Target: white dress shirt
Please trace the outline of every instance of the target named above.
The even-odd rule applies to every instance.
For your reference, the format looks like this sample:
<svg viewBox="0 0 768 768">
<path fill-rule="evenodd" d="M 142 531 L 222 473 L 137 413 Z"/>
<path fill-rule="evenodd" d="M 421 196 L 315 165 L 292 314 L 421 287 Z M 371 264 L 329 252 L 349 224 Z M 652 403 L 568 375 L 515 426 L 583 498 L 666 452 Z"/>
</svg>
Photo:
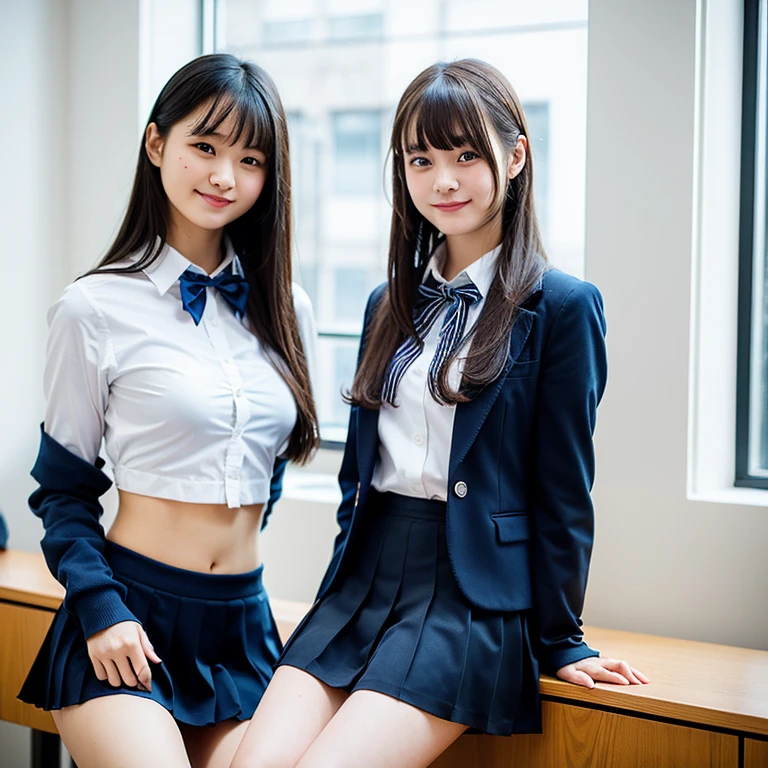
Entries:
<svg viewBox="0 0 768 768">
<path fill-rule="evenodd" d="M 382 492 L 390 492 L 420 498 L 447 500 L 448 472 L 456 405 L 443 405 L 434 400 L 428 389 L 427 373 L 437 348 L 439 331 L 451 303 L 446 303 L 427 335 L 422 352 L 405 372 L 399 385 L 396 398 L 397 408 L 385 403 L 381 408 L 378 421 L 379 453 L 372 480 L 373 487 Z M 446 246 L 443 242 L 435 251 L 425 271 L 425 279 L 430 272 L 437 281 L 455 287 L 473 282 L 482 295 L 481 299 L 469 307 L 465 331 L 465 336 L 477 321 L 495 274 L 499 246 L 475 261 L 451 281 L 446 281 L 441 274 L 446 255 Z M 459 390 L 465 357 L 459 355 L 449 370 L 448 381 L 451 389 Z"/>
<path fill-rule="evenodd" d="M 181 304 L 179 278 L 186 269 L 206 273 L 168 245 L 155 262 L 137 274 L 92 274 L 70 284 L 48 313 L 49 336 L 44 384 L 47 403 L 44 427 L 47 433 L 70 451 L 93 464 L 104 439 L 105 451 L 113 466 L 117 488 L 144 495 L 187 502 L 227 504 L 230 508 L 267 502 L 275 459 L 286 447 L 298 413 L 291 391 L 248 326 L 247 318 L 239 319 L 214 287 L 206 287 L 206 304 L 199 326 Z M 300 287 L 294 285 L 293 295 L 303 345 L 312 371 L 316 336 L 310 299 Z M 212 277 L 232 263 L 235 274 L 243 270 L 229 243 L 226 256 Z"/>
</svg>

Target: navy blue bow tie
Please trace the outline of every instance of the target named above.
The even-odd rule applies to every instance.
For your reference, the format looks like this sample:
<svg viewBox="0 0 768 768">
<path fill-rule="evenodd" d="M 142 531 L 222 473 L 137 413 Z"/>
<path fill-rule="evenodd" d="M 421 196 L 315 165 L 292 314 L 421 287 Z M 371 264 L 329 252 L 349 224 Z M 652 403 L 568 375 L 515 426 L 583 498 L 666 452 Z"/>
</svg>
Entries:
<svg viewBox="0 0 768 768">
<path fill-rule="evenodd" d="M 249 289 L 249 285 L 243 276 L 233 274 L 227 270 L 223 271 L 213 278 L 207 275 L 188 269 L 179 277 L 182 303 L 183 307 L 192 317 L 196 325 L 200 323 L 206 303 L 206 287 L 216 288 L 224 299 L 232 308 L 236 315 L 245 316 Z"/>
<path fill-rule="evenodd" d="M 446 304 L 450 304 L 439 333 L 437 347 L 428 371 L 428 386 L 433 398 L 439 401 L 437 383 L 441 367 L 463 340 L 469 307 L 483 298 L 481 292 L 472 281 L 457 287 L 438 282 L 431 273 L 418 289 L 418 295 L 414 309 L 414 325 L 416 337 L 411 336 L 402 343 L 390 362 L 386 372 L 382 393 L 382 400 L 394 406 L 397 389 L 406 371 L 423 350 L 423 343 L 436 319 Z"/>
</svg>

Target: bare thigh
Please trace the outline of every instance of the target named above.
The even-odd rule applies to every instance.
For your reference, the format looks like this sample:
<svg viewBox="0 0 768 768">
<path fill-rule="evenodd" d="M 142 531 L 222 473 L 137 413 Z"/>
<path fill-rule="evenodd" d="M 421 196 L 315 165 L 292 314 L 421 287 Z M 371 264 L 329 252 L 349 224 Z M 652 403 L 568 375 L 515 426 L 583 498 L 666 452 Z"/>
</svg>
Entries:
<svg viewBox="0 0 768 768">
<path fill-rule="evenodd" d="M 345 692 L 326 685 L 306 672 L 290 666 L 280 666 L 276 671 L 258 707 L 232 764 L 232 768 L 294 768 L 304 753 L 333 717 L 348 697 Z"/>
<path fill-rule="evenodd" d="M 190 768 L 184 743 L 177 724 L 169 712 L 152 700 L 128 694 L 116 694 L 93 699 L 78 705 L 51 712 L 60 735 L 78 768 L 186 768 Z"/>
<path fill-rule="evenodd" d="M 239 745 L 249 725 L 249 721 L 227 720 L 212 726 L 195 727 L 183 724 L 179 725 L 187 750 L 192 768 L 229 768 Z"/>
<path fill-rule="evenodd" d="M 393 768 L 424 768 L 432 763 L 442 752 L 466 730 L 467 726 L 443 720 L 396 699 L 377 692 L 362 690 L 353 693 L 339 710 L 298 763 L 297 768 Z"/>
</svg>

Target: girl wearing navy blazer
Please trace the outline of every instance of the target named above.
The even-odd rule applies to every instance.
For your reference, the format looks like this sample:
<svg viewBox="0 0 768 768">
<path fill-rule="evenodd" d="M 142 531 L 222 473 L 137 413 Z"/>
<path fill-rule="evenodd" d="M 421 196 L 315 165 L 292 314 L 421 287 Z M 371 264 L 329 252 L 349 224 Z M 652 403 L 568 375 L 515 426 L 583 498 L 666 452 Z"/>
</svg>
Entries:
<svg viewBox="0 0 768 768">
<path fill-rule="evenodd" d="M 513 88 L 496 69 L 478 60 L 465 60 L 429 67 L 410 84 L 397 107 L 392 136 L 393 203 L 388 282 L 375 290 L 368 301 L 356 376 L 352 385 L 349 433 L 339 478 L 343 497 L 337 516 L 341 531 L 315 604 L 290 640 L 233 763 L 236 768 L 355 766 L 413 768 L 426 766 L 466 729 L 502 735 L 540 731 L 539 669 L 591 688 L 596 680 L 635 685 L 648 680 L 624 661 L 603 659 L 583 641 L 580 621 L 593 538 L 593 429 L 606 378 L 605 325 L 601 295 L 594 286 L 549 267 L 540 240 L 533 203 L 533 169 L 524 114 Z"/>
<path fill-rule="evenodd" d="M 282 647 L 262 582 L 258 535 L 279 493 L 286 461 L 306 461 L 317 444 L 317 423 L 309 379 L 315 330 L 308 296 L 291 282 L 291 219 L 288 136 L 284 112 L 272 79 L 254 63 L 219 54 L 201 57 L 181 68 L 164 87 L 150 113 L 126 215 L 115 242 L 97 268 L 67 287 L 49 313 L 50 331 L 45 376 L 47 404 L 39 456 L 32 473 L 40 486 L 29 502 L 46 529 L 41 545 L 50 569 L 67 592 L 19 697 L 51 711 L 58 730 L 79 767 L 227 768 L 267 683 Z M 103 441 L 119 494 L 117 518 L 106 535 L 100 523 L 100 497 L 111 485 L 98 456 Z"/>
</svg>

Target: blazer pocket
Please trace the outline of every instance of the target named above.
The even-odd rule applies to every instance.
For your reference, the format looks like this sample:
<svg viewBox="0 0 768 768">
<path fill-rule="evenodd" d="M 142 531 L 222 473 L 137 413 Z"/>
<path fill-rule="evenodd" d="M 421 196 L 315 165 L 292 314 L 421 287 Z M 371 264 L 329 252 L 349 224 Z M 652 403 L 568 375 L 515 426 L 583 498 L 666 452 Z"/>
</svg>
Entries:
<svg viewBox="0 0 768 768">
<path fill-rule="evenodd" d="M 529 378 L 537 373 L 539 359 L 531 360 L 516 361 L 507 373 L 505 377 L 506 380 L 515 379 Z"/>
<path fill-rule="evenodd" d="M 498 541 L 503 544 L 525 541 L 530 538 L 530 526 L 529 517 L 526 510 L 524 510 L 506 512 L 498 513 L 491 516 L 496 527 Z"/>
</svg>

